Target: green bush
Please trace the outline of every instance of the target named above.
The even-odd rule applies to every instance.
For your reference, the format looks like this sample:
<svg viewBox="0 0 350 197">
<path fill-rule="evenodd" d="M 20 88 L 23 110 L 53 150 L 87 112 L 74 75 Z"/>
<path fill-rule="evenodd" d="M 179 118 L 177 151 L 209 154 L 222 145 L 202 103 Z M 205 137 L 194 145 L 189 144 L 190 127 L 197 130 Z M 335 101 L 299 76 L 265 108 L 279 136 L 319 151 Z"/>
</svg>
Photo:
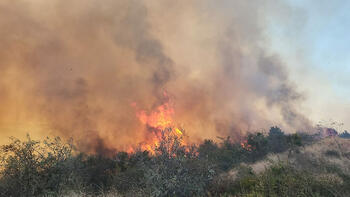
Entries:
<svg viewBox="0 0 350 197">
<path fill-rule="evenodd" d="M 63 143 L 60 138 L 49 139 L 49 137 L 41 143 L 33 140 L 27 135 L 27 140 L 22 142 L 18 139 L 12 138 L 12 142 L 8 145 L 1 146 L 0 163 L 1 171 L 0 178 L 0 192 L 1 196 L 36 196 L 43 193 L 56 193 L 64 186 L 72 183 L 69 183 L 70 177 L 74 171 L 69 161 L 72 156 L 73 147 L 71 143 Z"/>
<path fill-rule="evenodd" d="M 145 167 L 145 179 L 147 188 L 150 196 L 196 196 L 205 194 L 206 188 L 211 181 L 215 173 L 214 169 L 212 169 L 209 163 L 199 159 L 196 147 L 188 147 L 181 145 L 181 139 L 174 135 L 170 135 L 162 135 L 162 139 L 159 146 L 155 150 L 156 154 Z"/>
<path fill-rule="evenodd" d="M 289 155 L 303 145 L 305 135 L 299 134 L 285 135 L 278 127 L 272 127 L 267 137 L 261 133 L 248 134 L 244 143 L 232 141 L 229 136 L 218 143 L 211 140 L 206 140 L 198 146 L 183 146 L 182 138 L 172 134 L 171 129 L 164 130 L 159 146 L 154 149 L 154 154 L 139 150 L 133 153 L 119 152 L 111 157 L 105 157 L 101 155 L 91 155 L 80 153 L 74 149 L 71 141 L 63 142 L 60 138 L 48 139 L 41 141 L 32 140 L 29 136 L 23 141 L 13 138 L 10 144 L 2 146 L 0 150 L 0 196 L 65 196 L 73 193 L 94 196 L 107 194 L 111 192 L 126 196 L 267 196 L 347 196 L 350 192 L 350 176 L 343 169 L 325 162 L 312 160 L 302 154 L 292 154 L 294 162 L 278 163 L 273 165 L 260 174 L 255 174 L 249 165 L 266 157 L 270 152 L 275 153 L 289 150 Z M 329 156 L 338 156 L 334 152 L 328 151 L 324 153 Z M 231 172 L 233 168 L 235 172 L 233 176 Z M 305 162 L 300 164 L 299 160 Z"/>
<path fill-rule="evenodd" d="M 274 197 L 290 197 L 299 196 L 301 197 L 318 196 L 330 197 L 335 196 L 346 196 L 350 189 L 345 190 L 341 190 L 342 187 L 346 187 L 349 186 L 344 184 L 342 185 L 329 178 L 318 178 L 305 171 L 299 171 L 287 164 L 281 163 L 277 163 L 268 168 L 265 172 L 259 175 L 255 175 L 252 173 L 247 172 L 242 176 L 237 178 L 226 191 L 220 191 L 226 195 L 241 196 L 251 196 Z"/>
<path fill-rule="evenodd" d="M 114 186 L 119 192 L 125 194 L 135 189 L 140 190 L 146 190 L 145 171 L 150 161 L 150 154 L 146 151 L 138 151 L 132 154 L 122 153 L 118 153 L 116 156 L 117 168 L 117 172 L 115 173 L 113 178 Z"/>
<path fill-rule="evenodd" d="M 267 138 L 261 133 L 259 132 L 255 134 L 250 134 L 248 135 L 248 139 L 247 141 L 248 143 L 251 147 L 251 151 L 248 152 L 249 157 L 247 161 L 250 162 L 254 162 L 261 159 L 268 154 L 268 142 Z"/>
<path fill-rule="evenodd" d="M 244 153 L 248 152 L 247 150 L 243 149 L 239 143 L 234 143 L 230 138 L 230 137 L 225 138 L 227 139 L 222 139 L 222 142 L 218 145 L 211 140 L 205 140 L 204 143 L 200 144 L 198 150 L 199 158 L 204 161 L 211 163 L 211 165 L 215 167 L 216 170 L 221 171 L 226 171 L 232 168 L 236 165 L 240 163 L 245 157 Z"/>
<path fill-rule="evenodd" d="M 206 140 L 201 144 L 200 144 L 198 149 L 199 157 L 203 159 L 207 159 L 211 164 L 215 166 L 216 170 L 223 171 L 229 170 L 233 168 L 242 162 L 252 163 L 262 159 L 269 153 L 279 153 L 285 151 L 289 149 L 291 153 L 297 151 L 299 147 L 303 145 L 302 139 L 309 139 L 306 134 L 302 134 L 303 138 L 298 134 L 285 135 L 281 129 L 277 127 L 271 127 L 268 136 L 266 136 L 262 133 L 252 133 L 248 134 L 245 141 L 241 144 L 243 142 L 234 142 L 230 137 L 224 138 L 220 138 L 222 139 L 221 143 L 217 144 L 211 140 Z"/>
<path fill-rule="evenodd" d="M 334 157 L 339 158 L 340 156 L 340 155 L 337 151 L 333 150 L 327 150 L 324 154 L 329 157 Z"/>
<path fill-rule="evenodd" d="M 116 170 L 116 164 L 114 160 L 98 156 L 74 153 L 74 148 L 71 141 L 64 142 L 58 137 L 52 139 L 48 138 L 42 142 L 33 140 L 28 135 L 25 141 L 13 138 L 10 144 L 1 147 L 0 159 L 0 166 L 2 170 L 0 172 L 0 196 L 30 196 L 51 195 L 57 195 L 69 190 L 83 190 L 94 193 L 110 188 L 112 184 L 113 176 Z"/>
<path fill-rule="evenodd" d="M 288 150 L 287 137 L 281 129 L 277 127 L 271 127 L 267 138 L 269 147 L 269 151 L 273 152 L 274 153 L 278 153 Z"/>
</svg>

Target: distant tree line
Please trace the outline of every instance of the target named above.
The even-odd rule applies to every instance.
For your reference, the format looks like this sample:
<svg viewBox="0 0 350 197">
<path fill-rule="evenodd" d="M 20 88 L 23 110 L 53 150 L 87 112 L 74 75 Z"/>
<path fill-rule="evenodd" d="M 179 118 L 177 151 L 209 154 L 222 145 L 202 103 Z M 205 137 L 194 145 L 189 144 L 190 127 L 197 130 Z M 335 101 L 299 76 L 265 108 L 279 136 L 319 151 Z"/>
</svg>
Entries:
<svg viewBox="0 0 350 197">
<path fill-rule="evenodd" d="M 350 132 L 349 134 L 347 130 L 346 129 L 343 133 L 339 134 L 339 137 L 344 138 L 350 139 Z"/>
</svg>

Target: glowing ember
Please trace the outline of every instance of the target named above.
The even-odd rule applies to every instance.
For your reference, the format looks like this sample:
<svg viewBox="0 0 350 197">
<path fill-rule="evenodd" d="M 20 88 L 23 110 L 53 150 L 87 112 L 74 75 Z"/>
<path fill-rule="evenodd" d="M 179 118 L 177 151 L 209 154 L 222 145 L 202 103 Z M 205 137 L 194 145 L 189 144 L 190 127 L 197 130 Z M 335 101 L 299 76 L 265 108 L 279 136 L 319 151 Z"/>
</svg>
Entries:
<svg viewBox="0 0 350 197">
<path fill-rule="evenodd" d="M 252 151 L 252 147 L 248 142 L 247 140 L 243 140 L 245 141 L 241 142 L 241 147 L 244 149 L 248 151 Z"/>
</svg>

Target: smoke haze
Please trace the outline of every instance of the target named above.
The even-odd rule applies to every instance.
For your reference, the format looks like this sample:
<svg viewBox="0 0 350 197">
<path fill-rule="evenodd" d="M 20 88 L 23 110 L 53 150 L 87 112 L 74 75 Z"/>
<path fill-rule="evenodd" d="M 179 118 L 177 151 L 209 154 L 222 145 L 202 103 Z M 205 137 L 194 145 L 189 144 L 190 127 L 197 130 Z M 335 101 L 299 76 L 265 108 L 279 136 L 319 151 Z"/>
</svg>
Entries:
<svg viewBox="0 0 350 197">
<path fill-rule="evenodd" d="M 304 97 L 288 79 L 288 72 L 282 59 L 267 52 L 264 47 L 267 43 L 263 33 L 265 19 L 271 7 L 289 10 L 285 5 L 273 1 L 255 2 L 243 0 L 225 1 L 195 1 L 177 2 L 169 0 L 165 1 L 109 0 L 72 0 L 68 1 L 56 0 L 1 0 L 0 5 L 0 135 L 3 139 L 8 136 L 23 136 L 27 131 L 35 136 L 57 135 L 76 138 L 81 149 L 87 151 L 104 152 L 119 149 L 125 149 L 127 145 L 142 142 L 147 132 L 136 116 L 135 108 L 131 104 L 136 103 L 138 108 L 150 111 L 163 103 L 165 90 L 174 104 L 176 123 L 183 126 L 193 141 L 227 135 L 238 136 L 242 133 L 278 125 L 289 131 L 304 130 L 310 128 L 310 121 L 298 110 Z"/>
</svg>

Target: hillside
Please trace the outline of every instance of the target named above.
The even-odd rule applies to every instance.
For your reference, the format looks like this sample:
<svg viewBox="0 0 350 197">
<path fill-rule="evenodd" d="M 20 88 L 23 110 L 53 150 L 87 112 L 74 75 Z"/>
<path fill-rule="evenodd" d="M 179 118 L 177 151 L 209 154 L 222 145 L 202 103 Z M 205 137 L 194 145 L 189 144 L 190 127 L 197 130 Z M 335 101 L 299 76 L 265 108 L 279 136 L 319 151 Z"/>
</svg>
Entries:
<svg viewBox="0 0 350 197">
<path fill-rule="evenodd" d="M 256 133 L 248 134 L 242 142 L 236 142 L 228 138 L 224 138 L 218 143 L 211 140 L 206 140 L 198 145 L 183 145 L 181 136 L 168 130 L 163 130 L 160 143 L 150 151 L 137 149 L 132 152 L 118 152 L 113 156 L 96 155 L 86 154 L 75 149 L 71 141 L 64 141 L 59 138 L 36 141 L 28 137 L 26 141 L 12 139 L 12 143 L 2 146 L 1 151 L 0 192 L 1 196 L 148 196 L 315 196 L 336 196 L 343 197 L 350 195 L 350 140 L 337 137 L 318 138 L 313 135 L 301 134 L 285 134 L 277 127 L 272 127 L 268 134 Z"/>
</svg>

